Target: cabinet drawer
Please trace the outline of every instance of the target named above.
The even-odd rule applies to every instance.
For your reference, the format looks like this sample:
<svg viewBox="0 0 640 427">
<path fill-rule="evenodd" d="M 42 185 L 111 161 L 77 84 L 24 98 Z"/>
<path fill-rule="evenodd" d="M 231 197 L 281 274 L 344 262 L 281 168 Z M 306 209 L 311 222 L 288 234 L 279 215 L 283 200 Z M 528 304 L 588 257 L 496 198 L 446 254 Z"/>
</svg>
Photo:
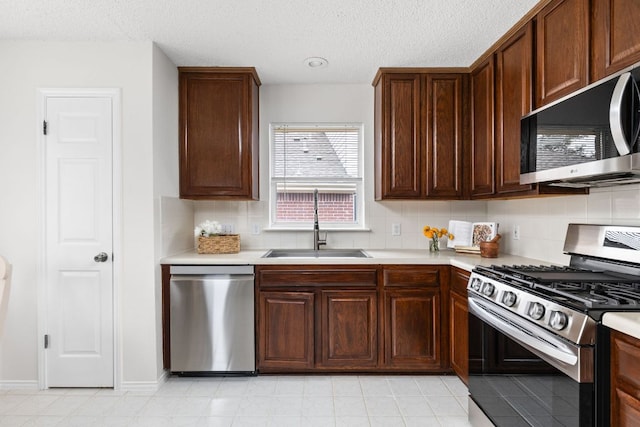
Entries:
<svg viewBox="0 0 640 427">
<path fill-rule="evenodd" d="M 452 268 L 451 281 L 451 291 L 466 297 L 467 293 L 467 286 L 470 275 L 468 271 L 454 267 Z"/>
<path fill-rule="evenodd" d="M 259 269 L 257 275 L 259 288 L 290 287 L 313 287 L 317 286 L 328 287 L 375 287 L 377 283 L 377 270 L 375 267 L 359 268 L 352 266 L 348 268 L 343 268 L 332 266 L 326 266 L 310 267 L 295 265 L 297 266 L 284 266 L 273 268 L 263 268 Z"/>
<path fill-rule="evenodd" d="M 437 268 L 411 267 L 394 267 L 390 268 L 385 268 L 383 272 L 383 285 L 386 287 L 437 287 L 440 285 L 440 270 Z"/>
</svg>

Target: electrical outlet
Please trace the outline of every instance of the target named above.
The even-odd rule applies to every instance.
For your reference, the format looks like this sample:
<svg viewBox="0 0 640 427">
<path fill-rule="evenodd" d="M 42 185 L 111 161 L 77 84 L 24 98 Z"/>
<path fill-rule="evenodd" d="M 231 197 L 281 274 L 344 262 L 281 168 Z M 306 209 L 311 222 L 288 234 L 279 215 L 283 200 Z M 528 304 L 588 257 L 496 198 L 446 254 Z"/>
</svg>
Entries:
<svg viewBox="0 0 640 427">
<path fill-rule="evenodd" d="M 401 224 L 399 223 L 392 223 L 392 225 L 391 232 L 392 236 L 400 236 L 401 234 Z"/>
<path fill-rule="evenodd" d="M 252 223 L 252 229 L 251 227 L 252 233 L 252 235 L 259 235 L 261 231 L 260 224 L 256 223 Z"/>
<path fill-rule="evenodd" d="M 513 228 L 513 240 L 519 240 L 520 238 L 520 229 L 519 225 L 514 225 Z"/>
<path fill-rule="evenodd" d="M 221 224 L 223 234 L 234 234 L 235 232 L 235 228 L 234 224 Z"/>
</svg>

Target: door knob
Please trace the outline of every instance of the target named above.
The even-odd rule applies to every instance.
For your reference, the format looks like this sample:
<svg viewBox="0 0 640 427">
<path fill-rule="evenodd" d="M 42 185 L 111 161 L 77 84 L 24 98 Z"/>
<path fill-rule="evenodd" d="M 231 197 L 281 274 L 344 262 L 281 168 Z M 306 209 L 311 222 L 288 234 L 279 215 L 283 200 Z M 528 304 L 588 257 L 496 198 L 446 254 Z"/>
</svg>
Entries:
<svg viewBox="0 0 640 427">
<path fill-rule="evenodd" d="M 95 256 L 94 259 L 95 262 L 106 262 L 108 259 L 108 254 L 104 252 L 101 252 Z"/>
</svg>

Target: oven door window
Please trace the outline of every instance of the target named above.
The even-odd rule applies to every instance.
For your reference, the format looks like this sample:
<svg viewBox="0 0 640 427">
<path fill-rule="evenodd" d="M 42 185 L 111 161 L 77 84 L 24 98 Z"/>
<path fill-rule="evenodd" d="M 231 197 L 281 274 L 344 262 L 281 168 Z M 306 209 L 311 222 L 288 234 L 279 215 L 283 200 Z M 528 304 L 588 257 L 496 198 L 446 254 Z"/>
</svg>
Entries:
<svg viewBox="0 0 640 427">
<path fill-rule="evenodd" d="M 496 426 L 573 426 L 580 427 L 593 425 L 593 414 L 594 390 L 593 383 L 579 383 L 550 365 L 520 345 L 470 313 L 469 317 L 470 339 L 469 390 L 471 397 Z M 481 337 L 479 344 L 477 337 Z"/>
</svg>

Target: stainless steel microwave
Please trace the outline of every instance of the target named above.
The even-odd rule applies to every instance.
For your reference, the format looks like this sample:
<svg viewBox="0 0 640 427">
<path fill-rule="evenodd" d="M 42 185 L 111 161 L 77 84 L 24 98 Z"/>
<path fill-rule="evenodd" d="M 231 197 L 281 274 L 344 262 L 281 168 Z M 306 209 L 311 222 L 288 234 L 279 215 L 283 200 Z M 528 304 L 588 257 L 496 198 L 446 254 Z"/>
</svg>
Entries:
<svg viewBox="0 0 640 427">
<path fill-rule="evenodd" d="M 521 151 L 520 180 L 521 184 L 542 183 L 558 186 L 573 187 L 597 187 L 640 182 L 640 92 L 638 86 L 640 82 L 640 63 L 592 84 L 564 98 L 524 116 L 521 121 Z"/>
</svg>

